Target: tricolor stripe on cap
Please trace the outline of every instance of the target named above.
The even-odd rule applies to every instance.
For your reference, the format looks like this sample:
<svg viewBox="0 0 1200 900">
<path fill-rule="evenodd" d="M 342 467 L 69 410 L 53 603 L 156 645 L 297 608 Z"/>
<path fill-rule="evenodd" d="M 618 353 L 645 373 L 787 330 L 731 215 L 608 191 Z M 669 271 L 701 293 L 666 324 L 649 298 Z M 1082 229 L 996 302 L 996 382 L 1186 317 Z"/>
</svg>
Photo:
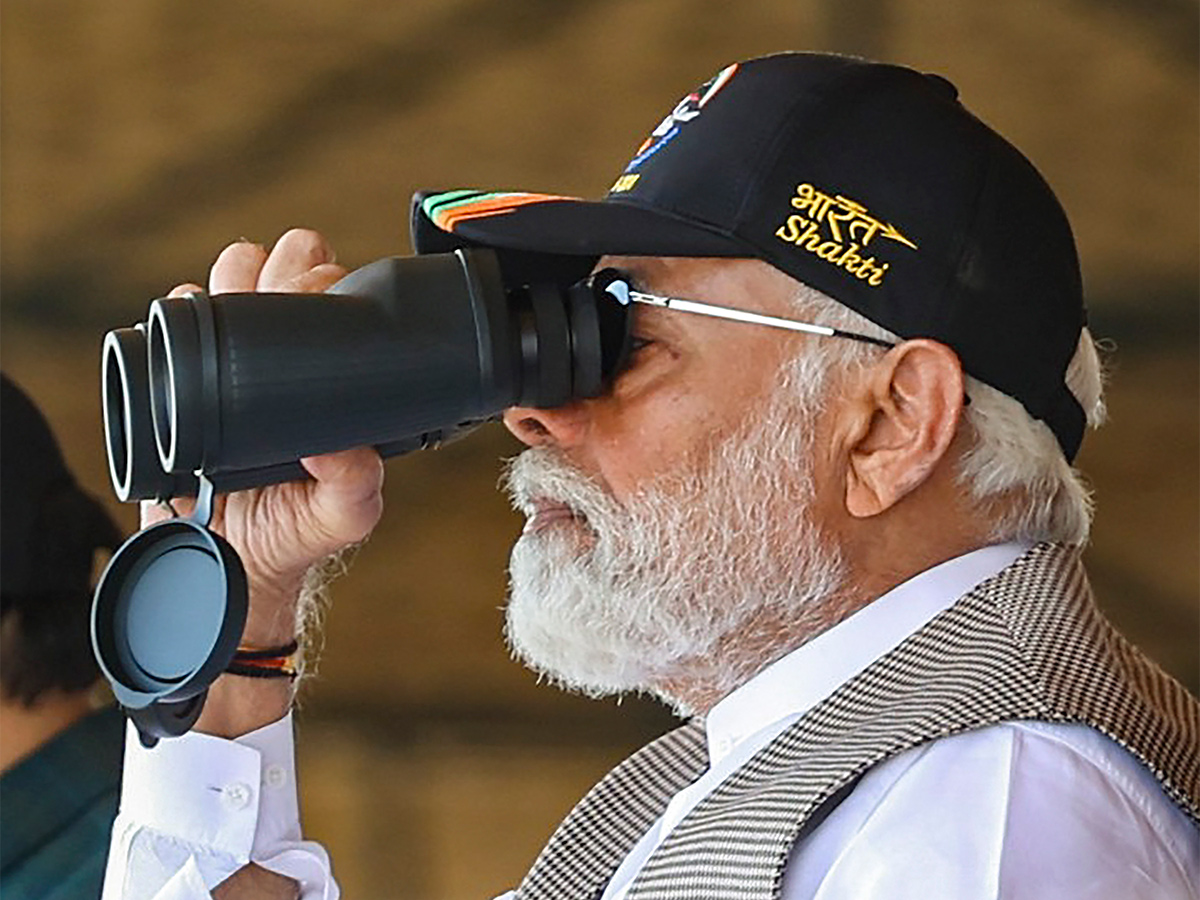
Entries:
<svg viewBox="0 0 1200 900">
<path fill-rule="evenodd" d="M 456 190 L 427 197 L 422 204 L 425 214 L 440 228 L 446 231 L 453 231 L 457 222 L 505 214 L 526 205 L 552 201 L 573 201 L 580 198 L 558 195 L 523 192 L 487 192 L 467 190 Z"/>
</svg>

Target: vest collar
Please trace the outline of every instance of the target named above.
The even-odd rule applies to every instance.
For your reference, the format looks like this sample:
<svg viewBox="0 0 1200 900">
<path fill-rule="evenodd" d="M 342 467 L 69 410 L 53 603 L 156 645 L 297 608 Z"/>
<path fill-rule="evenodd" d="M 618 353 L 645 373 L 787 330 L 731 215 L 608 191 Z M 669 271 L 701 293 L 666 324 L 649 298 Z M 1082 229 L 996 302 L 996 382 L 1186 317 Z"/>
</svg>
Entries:
<svg viewBox="0 0 1200 900">
<path fill-rule="evenodd" d="M 1028 544 L 1004 543 L 969 552 L 916 575 L 775 662 L 716 704 L 704 720 L 710 762 L 715 768 L 748 740 L 761 746 L 841 686 L 898 645 L 980 583 L 1001 571 L 1030 549 Z"/>
</svg>

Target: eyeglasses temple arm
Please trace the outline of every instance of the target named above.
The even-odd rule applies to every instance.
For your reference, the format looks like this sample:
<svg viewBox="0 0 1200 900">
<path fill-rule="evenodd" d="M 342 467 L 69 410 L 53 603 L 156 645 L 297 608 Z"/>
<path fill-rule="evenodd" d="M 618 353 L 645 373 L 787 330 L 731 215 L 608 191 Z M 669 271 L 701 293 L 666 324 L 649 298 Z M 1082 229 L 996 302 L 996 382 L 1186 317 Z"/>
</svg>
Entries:
<svg viewBox="0 0 1200 900">
<path fill-rule="evenodd" d="M 787 330 L 826 336 L 844 337 L 885 347 L 893 347 L 892 343 L 871 337 L 824 326 L 771 316 L 679 298 L 669 297 L 630 290 L 629 297 L 634 302 L 701 315 L 779 328 Z"/>
</svg>

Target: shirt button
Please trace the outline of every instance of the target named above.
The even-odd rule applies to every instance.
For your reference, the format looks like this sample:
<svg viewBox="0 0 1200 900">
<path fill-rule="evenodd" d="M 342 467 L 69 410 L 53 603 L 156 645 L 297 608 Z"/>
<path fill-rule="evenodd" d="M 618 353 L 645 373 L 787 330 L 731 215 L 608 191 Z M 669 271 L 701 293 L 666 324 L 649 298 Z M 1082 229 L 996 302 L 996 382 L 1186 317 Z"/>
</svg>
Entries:
<svg viewBox="0 0 1200 900">
<path fill-rule="evenodd" d="M 238 782 L 225 787 L 223 791 L 223 800 L 228 807 L 234 810 L 240 810 L 246 808 L 250 803 L 253 797 L 253 793 L 250 787 L 243 783 Z"/>
<path fill-rule="evenodd" d="M 275 764 L 267 767 L 264 774 L 264 780 L 267 786 L 275 789 L 279 789 L 286 785 L 288 778 L 286 769 L 283 766 Z"/>
</svg>

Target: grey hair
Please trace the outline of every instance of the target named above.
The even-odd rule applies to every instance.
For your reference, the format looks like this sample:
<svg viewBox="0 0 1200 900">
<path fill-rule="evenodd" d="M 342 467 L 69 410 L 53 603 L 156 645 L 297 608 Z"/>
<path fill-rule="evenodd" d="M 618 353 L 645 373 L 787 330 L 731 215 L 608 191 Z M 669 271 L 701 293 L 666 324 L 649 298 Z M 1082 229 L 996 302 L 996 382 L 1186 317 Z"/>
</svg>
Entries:
<svg viewBox="0 0 1200 900">
<path fill-rule="evenodd" d="M 964 410 L 963 425 L 974 437 L 958 463 L 957 480 L 979 512 L 991 520 L 990 538 L 994 541 L 1059 542 L 1081 546 L 1087 543 L 1093 511 L 1091 492 L 1081 473 L 1066 460 L 1049 426 L 1031 416 L 1017 400 L 968 375 L 965 384 L 970 403 Z M 1096 344 L 1085 326 L 1065 377 L 1067 387 L 1083 407 L 1088 427 L 1099 428 L 1106 416 L 1103 394 L 1103 370 Z M 818 323 L 897 343 L 900 338 L 817 290 L 801 285 L 795 301 L 805 316 Z M 825 363 L 846 367 L 864 364 L 878 357 L 878 348 L 848 340 L 822 340 L 818 351 Z"/>
</svg>

